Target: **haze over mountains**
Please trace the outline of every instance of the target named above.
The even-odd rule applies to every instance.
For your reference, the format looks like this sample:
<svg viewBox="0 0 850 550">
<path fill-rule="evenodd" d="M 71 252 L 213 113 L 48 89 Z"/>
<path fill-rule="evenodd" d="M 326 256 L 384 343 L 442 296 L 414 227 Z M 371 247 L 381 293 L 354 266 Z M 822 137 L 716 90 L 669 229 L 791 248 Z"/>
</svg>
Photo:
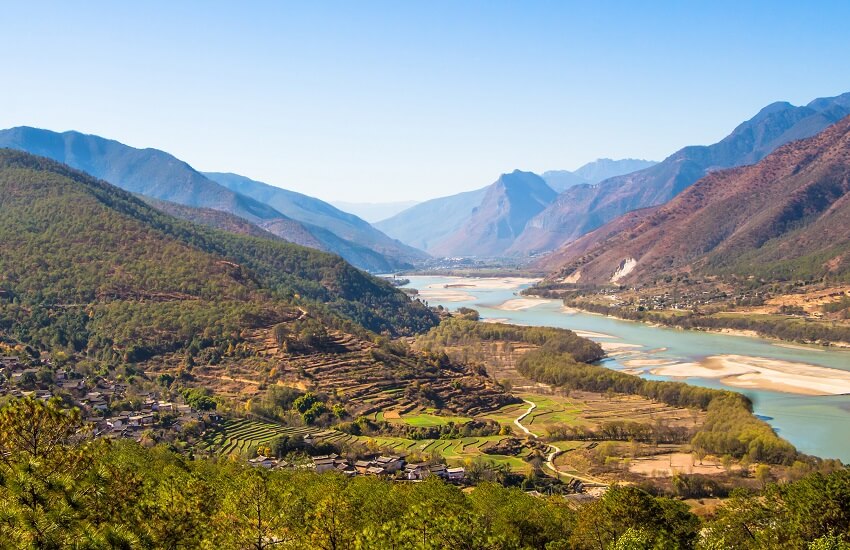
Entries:
<svg viewBox="0 0 850 550">
<path fill-rule="evenodd" d="M 541 177 L 532 173 L 517 170 L 509 174 L 504 174 L 493 184 L 488 187 L 479 205 L 474 208 L 465 222 L 456 230 L 448 235 L 437 245 L 431 248 L 433 253 L 443 256 L 479 256 L 496 257 L 501 256 L 523 230 L 528 220 L 541 211 L 556 197 L 557 193 L 547 185 Z"/>
<path fill-rule="evenodd" d="M 384 202 L 359 202 L 331 201 L 331 204 L 343 211 L 351 213 L 365 220 L 370 223 L 374 223 L 388 218 L 396 214 L 414 206 L 420 202 L 418 201 L 408 200 L 410 201 Z"/>
<path fill-rule="evenodd" d="M 556 170 L 544 172 L 542 177 L 552 189 L 561 192 L 572 186 L 584 184 L 593 185 L 609 178 L 637 171 L 657 164 L 657 162 L 638 159 L 625 159 L 615 160 L 604 158 L 586 164 L 574 171 L 562 170 Z"/>
<path fill-rule="evenodd" d="M 544 185 L 557 192 L 573 185 L 596 183 L 602 179 L 622 174 L 653 165 L 653 161 L 630 159 L 617 160 L 599 159 L 572 171 L 562 170 L 545 172 L 542 176 L 516 171 L 512 174 L 505 174 L 492 184 L 483 188 L 423 202 L 374 225 L 389 236 L 436 255 L 455 256 L 479 256 L 502 255 L 524 228 L 528 220 L 554 199 L 555 195 L 545 190 Z"/>
<path fill-rule="evenodd" d="M 556 170 L 539 175 L 518 171 L 503 175 L 484 188 L 422 202 L 374 224 L 318 199 L 231 173 L 202 173 L 167 153 L 153 149 L 136 149 L 112 140 L 76 132 L 60 133 L 25 127 L 0 131 L 0 147 L 9 147 L 52 158 L 145 197 L 158 208 L 182 218 L 242 234 L 277 238 L 341 255 L 355 266 L 372 271 L 392 271 L 411 267 L 427 260 L 428 255 L 525 258 L 556 250 L 628 212 L 666 203 L 705 175 L 717 170 L 753 164 L 787 142 L 812 136 L 850 113 L 850 93 L 835 97 L 818 99 L 799 107 L 786 102 L 772 103 L 714 145 L 685 147 L 659 163 L 636 159 L 599 159 L 574 171 Z M 377 209 L 398 208 L 398 204 L 376 205 Z"/>
<path fill-rule="evenodd" d="M 839 279 L 850 273 L 850 115 L 818 135 L 784 145 L 754 165 L 713 172 L 703 178 L 665 205 L 634 211 L 561 248 L 540 264 L 550 269 L 558 268 L 557 279 L 583 283 L 646 282 L 663 275 L 678 272 L 751 276 L 772 280 L 818 280 L 824 277 Z M 799 118 L 800 113 L 779 106 L 770 111 Z M 809 131 L 813 121 L 809 118 L 805 131 L 799 128 L 794 132 Z M 772 113 L 762 113 L 768 119 Z"/>
<path fill-rule="evenodd" d="M 541 251 L 551 250 L 571 241 L 629 211 L 665 203 L 711 171 L 755 163 L 784 143 L 814 135 L 850 113 L 850 92 L 836 97 L 816 99 L 807 105 L 798 107 L 786 102 L 774 103 L 761 110 L 756 116 L 740 125 L 728 136 L 714 145 L 685 147 L 658 164 L 640 171 L 608 179 L 596 185 L 579 185 L 568 188 L 555 201 L 528 223 L 525 231 L 515 242 L 509 253 L 520 255 Z"/>
<path fill-rule="evenodd" d="M 285 240 L 339 254 L 356 266 L 373 271 L 386 271 L 410 266 L 411 261 L 426 258 L 425 254 L 390 239 L 355 216 L 345 213 L 322 201 L 277 188 L 263 191 L 263 184 L 243 178 L 252 185 L 237 185 L 240 181 L 238 176 L 220 175 L 222 179 L 236 187 L 244 187 L 261 198 L 235 191 L 197 171 L 186 163 L 165 152 L 154 149 L 138 149 L 101 137 L 73 132 L 60 133 L 27 127 L 19 127 L 0 131 L 0 147 L 8 147 L 47 157 L 81 170 L 131 192 L 184 206 L 225 212 L 239 217 Z M 169 207 L 170 213 L 221 228 L 222 224 L 234 226 L 221 217 L 181 208 Z M 262 196 L 274 201 L 274 205 L 264 201 Z"/>
<path fill-rule="evenodd" d="M 361 258 L 360 263 L 365 263 L 367 255 L 376 253 L 384 258 L 389 269 L 392 265 L 402 265 L 425 259 L 427 255 L 388 237 L 361 218 L 343 211 L 321 200 L 254 180 L 236 174 L 207 172 L 205 176 L 234 192 L 254 199 L 273 208 L 288 217 L 300 221 L 315 236 L 332 250 L 342 255 Z M 377 263 L 381 259 L 374 257 L 372 263 Z M 269 229 L 271 224 L 265 223 L 264 228 Z"/>
</svg>

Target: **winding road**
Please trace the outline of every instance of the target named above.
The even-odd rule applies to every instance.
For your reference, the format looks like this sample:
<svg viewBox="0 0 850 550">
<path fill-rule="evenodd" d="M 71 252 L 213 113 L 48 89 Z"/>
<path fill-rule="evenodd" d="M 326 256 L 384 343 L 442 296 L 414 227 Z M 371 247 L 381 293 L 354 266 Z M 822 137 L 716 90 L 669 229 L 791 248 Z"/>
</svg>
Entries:
<svg viewBox="0 0 850 550">
<path fill-rule="evenodd" d="M 552 444 L 546 443 L 550 452 L 547 454 L 545 463 L 546 467 L 553 471 L 557 477 L 564 476 L 577 479 L 587 484 L 606 488 L 607 484 L 592 478 L 558 470 L 554 463 L 556 456 L 562 452 L 562 449 Z M 540 438 L 537 434 L 533 432 L 520 422 L 533 412 L 537 408 L 537 404 L 527 399 L 522 400 L 529 405 L 528 409 L 514 420 L 514 424 L 527 435 L 536 439 Z"/>
</svg>

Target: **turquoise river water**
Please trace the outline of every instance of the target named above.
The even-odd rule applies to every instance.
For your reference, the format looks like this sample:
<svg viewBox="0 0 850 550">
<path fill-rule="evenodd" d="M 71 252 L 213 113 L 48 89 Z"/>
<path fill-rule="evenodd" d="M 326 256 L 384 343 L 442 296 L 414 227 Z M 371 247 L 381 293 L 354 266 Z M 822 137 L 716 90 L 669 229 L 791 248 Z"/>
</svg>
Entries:
<svg viewBox="0 0 850 550">
<path fill-rule="evenodd" d="M 750 337 L 663 328 L 586 313 L 566 311 L 558 300 L 539 300 L 537 304 L 526 309 L 498 309 L 506 301 L 518 298 L 517 294 L 530 283 L 515 281 L 509 286 L 500 279 L 475 279 L 475 287 L 461 286 L 446 288 L 446 285 L 463 285 L 474 281 L 459 278 L 410 276 L 410 287 L 420 290 L 422 299 L 433 306 L 440 304 L 450 309 L 466 306 L 476 308 L 483 318 L 524 325 L 549 326 L 598 333 L 609 337 L 591 339 L 630 345 L 622 355 L 615 354 L 602 362 L 608 368 L 625 369 L 623 361 L 644 358 L 667 360 L 689 363 L 700 361 L 710 356 L 728 354 L 765 358 L 816 365 L 850 371 L 850 351 L 826 349 L 812 346 L 789 346 L 781 342 Z M 744 393 L 753 401 L 755 412 L 771 424 L 777 432 L 804 452 L 827 458 L 838 458 L 850 464 L 850 395 L 822 396 L 808 396 L 772 391 L 726 387 L 717 379 L 690 377 L 685 381 L 696 385 L 728 389 Z M 656 379 L 666 378 L 645 373 L 645 377 Z"/>
</svg>

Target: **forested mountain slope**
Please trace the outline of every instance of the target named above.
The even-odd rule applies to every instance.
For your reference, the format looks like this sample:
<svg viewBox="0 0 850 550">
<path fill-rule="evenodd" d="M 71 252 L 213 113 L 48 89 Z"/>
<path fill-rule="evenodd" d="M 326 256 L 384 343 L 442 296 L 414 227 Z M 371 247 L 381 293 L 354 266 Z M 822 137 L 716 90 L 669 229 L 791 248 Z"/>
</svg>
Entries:
<svg viewBox="0 0 850 550">
<path fill-rule="evenodd" d="M 316 199 L 274 188 L 284 196 L 298 196 L 303 208 L 289 210 L 298 216 L 291 216 L 265 201 L 230 189 L 194 169 L 186 163 L 165 152 L 154 149 L 136 149 L 116 141 L 72 131 L 60 133 L 25 126 L 0 131 L 0 147 L 7 147 L 50 158 L 90 174 L 128 191 L 156 199 L 191 207 L 212 209 L 235 215 L 263 228 L 287 241 L 339 254 L 358 267 L 374 271 L 388 271 L 409 266 L 411 261 L 425 256 L 420 252 L 411 250 L 381 234 L 354 216 L 343 213 Z M 316 205 L 324 205 L 325 209 L 359 222 L 362 232 L 348 231 L 330 215 L 309 216 L 304 213 Z M 199 217 L 198 213 L 183 209 L 178 211 L 171 207 L 173 214 L 191 219 Z"/>
<path fill-rule="evenodd" d="M 48 159 L 6 149 L 0 151 L 0 330 L 15 331 L 14 338 L 44 348 L 63 346 L 109 357 L 122 355 L 125 361 L 187 346 L 238 339 L 241 330 L 272 324 L 299 314 L 301 307 L 333 324 L 393 334 L 409 334 L 435 325 L 435 315 L 386 283 L 356 269 L 338 257 L 288 243 L 227 233 L 185 222 L 159 212 L 127 192 Z"/>
</svg>

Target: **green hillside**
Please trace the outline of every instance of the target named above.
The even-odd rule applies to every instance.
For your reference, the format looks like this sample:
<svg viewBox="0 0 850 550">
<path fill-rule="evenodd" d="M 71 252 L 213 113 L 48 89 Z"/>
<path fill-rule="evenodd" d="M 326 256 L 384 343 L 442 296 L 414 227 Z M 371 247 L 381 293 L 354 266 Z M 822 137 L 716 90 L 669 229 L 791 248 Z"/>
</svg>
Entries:
<svg viewBox="0 0 850 550">
<path fill-rule="evenodd" d="M 301 314 L 300 307 L 334 325 L 394 334 L 410 334 L 432 327 L 437 320 L 431 312 L 382 281 L 352 267 L 341 258 L 288 243 L 228 233 L 178 220 L 155 210 L 125 191 L 47 159 L 9 150 L 0 150 L 0 328 L 41 349 L 64 346 L 132 360 L 185 346 L 239 339 L 241 330 L 272 324 Z"/>
</svg>

